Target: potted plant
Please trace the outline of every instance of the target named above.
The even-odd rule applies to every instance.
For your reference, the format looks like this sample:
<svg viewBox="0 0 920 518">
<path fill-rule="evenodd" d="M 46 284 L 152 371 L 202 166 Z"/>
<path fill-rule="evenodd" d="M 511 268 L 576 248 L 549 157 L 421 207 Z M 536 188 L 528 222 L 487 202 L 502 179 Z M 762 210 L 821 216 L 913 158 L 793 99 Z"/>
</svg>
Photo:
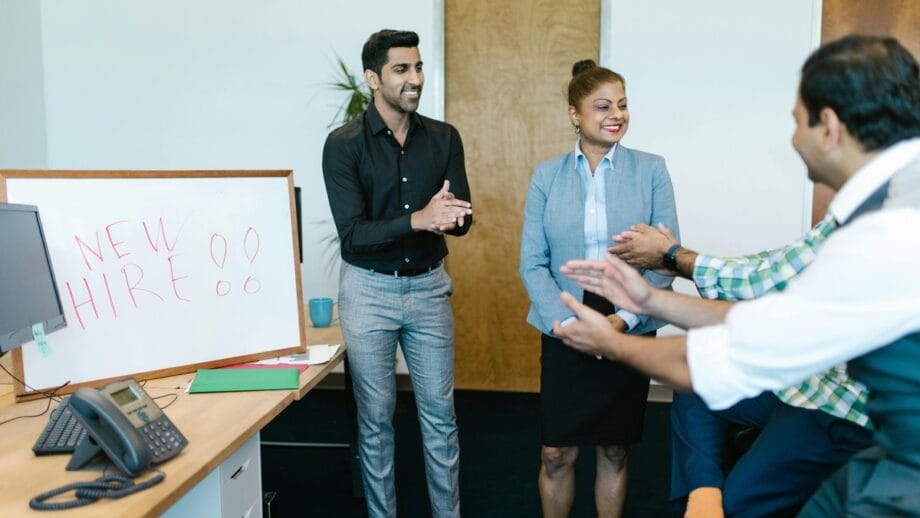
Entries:
<svg viewBox="0 0 920 518">
<path fill-rule="evenodd" d="M 359 117 L 365 110 L 372 98 L 370 90 L 365 81 L 359 83 L 347 67 L 340 57 L 336 56 L 337 76 L 333 82 L 329 83 L 329 87 L 335 90 L 341 91 L 347 94 L 346 102 L 340 106 L 333 120 L 329 126 L 334 127 L 344 124 Z"/>
</svg>

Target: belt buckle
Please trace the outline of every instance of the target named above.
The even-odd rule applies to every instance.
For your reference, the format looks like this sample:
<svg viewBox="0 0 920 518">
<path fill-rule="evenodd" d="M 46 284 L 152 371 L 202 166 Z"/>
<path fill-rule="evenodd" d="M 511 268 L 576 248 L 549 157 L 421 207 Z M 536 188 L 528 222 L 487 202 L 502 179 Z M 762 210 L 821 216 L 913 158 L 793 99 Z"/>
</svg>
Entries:
<svg viewBox="0 0 920 518">
<path fill-rule="evenodd" d="M 397 269 L 392 271 L 392 275 L 396 278 L 417 276 L 426 273 L 430 272 L 440 266 L 442 261 L 439 261 L 434 264 L 427 267 L 419 268 L 413 268 L 402 270 Z M 387 271 L 388 275 L 391 272 Z"/>
</svg>

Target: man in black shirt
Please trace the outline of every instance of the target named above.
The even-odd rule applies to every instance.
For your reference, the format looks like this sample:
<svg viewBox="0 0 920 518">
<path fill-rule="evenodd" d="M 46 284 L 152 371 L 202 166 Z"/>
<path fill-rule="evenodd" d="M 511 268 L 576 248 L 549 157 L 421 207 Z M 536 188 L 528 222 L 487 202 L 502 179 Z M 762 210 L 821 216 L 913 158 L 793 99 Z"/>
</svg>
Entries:
<svg viewBox="0 0 920 518">
<path fill-rule="evenodd" d="M 333 131 L 328 137 L 323 151 L 323 173 L 330 205 L 340 240 L 343 263 L 340 281 L 339 310 L 358 411 L 359 450 L 369 516 L 396 516 L 393 419 L 396 397 L 395 370 L 397 341 L 401 345 L 415 392 L 425 452 L 426 470 L 433 517 L 459 516 L 459 445 L 453 401 L 454 327 L 450 299 L 453 285 L 442 264 L 447 251 L 444 234 L 465 235 L 473 221 L 462 143 L 456 128 L 416 113 L 424 81 L 416 33 L 384 29 L 370 36 L 362 51 L 365 78 L 373 93 L 373 101 L 362 116 Z"/>
</svg>

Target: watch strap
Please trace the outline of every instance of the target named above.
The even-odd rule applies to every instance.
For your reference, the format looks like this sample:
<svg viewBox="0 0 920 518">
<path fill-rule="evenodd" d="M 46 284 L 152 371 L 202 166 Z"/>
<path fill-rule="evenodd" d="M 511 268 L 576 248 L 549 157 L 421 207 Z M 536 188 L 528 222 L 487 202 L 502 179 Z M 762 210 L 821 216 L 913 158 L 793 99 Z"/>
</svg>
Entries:
<svg viewBox="0 0 920 518">
<path fill-rule="evenodd" d="M 673 272 L 677 273 L 677 253 L 680 245 L 675 243 L 671 245 L 668 249 L 663 255 L 662 259 L 665 267 Z"/>
</svg>

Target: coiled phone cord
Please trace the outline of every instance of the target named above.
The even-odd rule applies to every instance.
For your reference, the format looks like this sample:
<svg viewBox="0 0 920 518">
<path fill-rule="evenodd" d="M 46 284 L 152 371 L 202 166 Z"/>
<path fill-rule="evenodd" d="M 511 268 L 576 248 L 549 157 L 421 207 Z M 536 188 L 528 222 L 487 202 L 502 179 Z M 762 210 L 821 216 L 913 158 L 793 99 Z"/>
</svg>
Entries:
<svg viewBox="0 0 920 518">
<path fill-rule="evenodd" d="M 136 484 L 132 479 L 119 475 L 103 476 L 91 482 L 77 482 L 62 486 L 37 495 L 30 500 L 29 507 L 35 510 L 61 510 L 74 508 L 90 504 L 100 499 L 105 498 L 117 499 L 149 488 L 161 482 L 165 477 L 165 473 L 159 470 L 155 470 L 157 474 L 149 479 Z M 69 491 L 74 491 L 75 498 L 68 501 L 49 503 L 45 500 Z"/>
</svg>

